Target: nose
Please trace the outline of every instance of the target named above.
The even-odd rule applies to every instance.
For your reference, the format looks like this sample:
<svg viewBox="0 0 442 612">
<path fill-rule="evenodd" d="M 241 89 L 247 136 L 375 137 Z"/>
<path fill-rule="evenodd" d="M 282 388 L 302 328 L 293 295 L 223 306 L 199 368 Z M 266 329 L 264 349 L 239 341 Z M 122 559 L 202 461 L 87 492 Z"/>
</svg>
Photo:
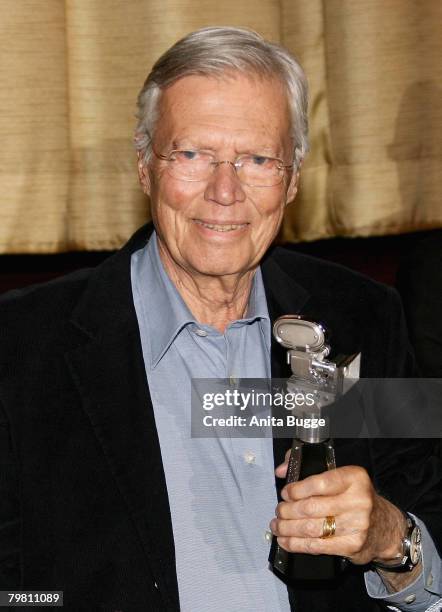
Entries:
<svg viewBox="0 0 442 612">
<path fill-rule="evenodd" d="M 212 201 L 224 206 L 228 206 L 232 205 L 236 202 L 243 202 L 246 196 L 242 186 L 239 180 L 233 163 L 226 161 L 218 164 L 215 168 L 207 184 L 205 192 L 205 200 Z"/>
</svg>

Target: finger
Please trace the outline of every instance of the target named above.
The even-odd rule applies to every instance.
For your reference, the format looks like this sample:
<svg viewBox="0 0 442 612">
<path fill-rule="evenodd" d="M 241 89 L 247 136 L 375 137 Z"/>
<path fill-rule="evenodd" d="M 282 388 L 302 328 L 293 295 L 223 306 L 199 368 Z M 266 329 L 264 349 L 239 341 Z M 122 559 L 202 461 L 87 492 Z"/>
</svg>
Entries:
<svg viewBox="0 0 442 612">
<path fill-rule="evenodd" d="M 324 539 L 318 538 L 279 537 L 277 539 L 278 544 L 284 549 L 290 552 L 295 552 L 316 555 L 322 554 L 331 555 L 337 555 L 345 557 L 350 557 L 350 552 L 353 548 L 352 544 L 349 542 L 349 538 L 344 536 L 345 537 L 333 537 Z"/>
<path fill-rule="evenodd" d="M 349 508 L 349 501 L 345 495 L 328 497 L 316 496 L 292 502 L 280 502 L 275 509 L 276 516 L 280 519 L 287 519 L 322 518 L 328 516 L 338 516 L 345 513 Z"/>
<path fill-rule="evenodd" d="M 324 531 L 324 524 L 325 518 L 315 518 L 291 520 L 280 519 L 274 518 L 270 523 L 270 529 L 275 536 L 280 537 L 317 538 L 321 538 Z M 334 536 L 338 537 L 345 536 L 353 536 L 359 533 L 367 533 L 367 520 L 363 517 L 355 517 L 351 515 L 342 515 L 335 518 L 335 529 Z"/>
<path fill-rule="evenodd" d="M 340 494 L 347 490 L 351 485 L 359 485 L 365 487 L 370 487 L 370 480 L 365 470 L 357 466 L 346 466 L 307 477 L 306 479 L 288 484 L 282 489 L 281 494 L 282 499 L 286 500 L 297 500 L 317 495 L 320 496 L 332 496 Z"/>
<path fill-rule="evenodd" d="M 286 453 L 284 463 L 280 464 L 275 470 L 275 472 L 276 476 L 280 478 L 285 478 L 286 477 L 289 459 L 290 459 L 291 449 L 289 449 Z"/>
<path fill-rule="evenodd" d="M 270 526 L 272 533 L 278 537 L 316 538 L 322 537 L 323 529 L 324 519 L 306 519 L 294 520 L 272 519 Z"/>
</svg>

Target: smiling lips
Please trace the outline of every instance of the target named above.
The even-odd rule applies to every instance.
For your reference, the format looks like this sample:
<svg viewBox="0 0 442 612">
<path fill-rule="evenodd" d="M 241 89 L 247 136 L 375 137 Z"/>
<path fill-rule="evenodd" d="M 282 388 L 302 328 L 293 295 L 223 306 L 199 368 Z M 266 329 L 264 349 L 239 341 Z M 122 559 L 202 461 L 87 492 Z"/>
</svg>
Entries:
<svg viewBox="0 0 442 612">
<path fill-rule="evenodd" d="M 195 223 L 211 230 L 219 232 L 228 232 L 236 230 L 245 228 L 249 223 L 225 224 L 216 224 L 203 221 L 199 219 L 192 219 Z"/>
</svg>

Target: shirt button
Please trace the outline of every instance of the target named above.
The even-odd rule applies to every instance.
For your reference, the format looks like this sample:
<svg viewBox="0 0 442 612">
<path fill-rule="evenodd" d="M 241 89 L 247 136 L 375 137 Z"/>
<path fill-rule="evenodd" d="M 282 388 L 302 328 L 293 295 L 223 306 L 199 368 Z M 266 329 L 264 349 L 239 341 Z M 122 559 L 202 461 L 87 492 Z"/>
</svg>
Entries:
<svg viewBox="0 0 442 612">
<path fill-rule="evenodd" d="M 154 582 L 154 585 L 157 590 L 158 588 L 158 586 L 156 582 Z"/>
<path fill-rule="evenodd" d="M 272 532 L 267 530 L 265 533 L 265 539 L 267 542 L 271 542 L 272 540 L 273 535 Z"/>
<path fill-rule="evenodd" d="M 206 331 L 202 329 L 198 328 L 195 330 L 195 334 L 201 337 L 206 337 L 208 335 L 207 331 Z"/>
<path fill-rule="evenodd" d="M 255 462 L 256 456 L 252 451 L 249 450 L 244 453 L 244 459 L 247 464 L 252 464 Z"/>
<path fill-rule="evenodd" d="M 409 604 L 413 603 L 416 599 L 416 595 L 414 594 L 412 594 L 405 598 L 404 602 L 408 604 Z"/>
<path fill-rule="evenodd" d="M 429 573 L 426 583 L 428 587 L 432 586 L 433 582 L 433 576 L 431 572 L 430 571 L 430 575 Z"/>
</svg>

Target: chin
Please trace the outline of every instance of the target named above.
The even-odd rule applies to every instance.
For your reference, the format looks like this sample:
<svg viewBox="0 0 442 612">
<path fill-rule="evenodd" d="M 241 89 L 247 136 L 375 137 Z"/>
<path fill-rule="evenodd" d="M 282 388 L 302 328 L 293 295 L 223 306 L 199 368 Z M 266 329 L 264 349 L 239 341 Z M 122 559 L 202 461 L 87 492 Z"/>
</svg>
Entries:
<svg viewBox="0 0 442 612">
<path fill-rule="evenodd" d="M 194 270 L 198 273 L 206 276 L 219 277 L 233 275 L 240 275 L 250 270 L 250 267 L 246 265 L 232 265 L 231 261 L 224 264 L 224 266 L 222 262 L 215 262 L 211 265 L 207 265 L 207 261 L 205 265 L 197 265 L 193 266 Z"/>
<path fill-rule="evenodd" d="M 205 248 L 203 244 L 201 248 L 193 249 L 194 253 L 187 252 L 189 264 L 198 272 L 204 274 L 217 276 L 237 274 L 241 274 L 251 269 L 252 265 L 256 259 L 256 253 L 245 252 L 243 248 L 239 249 L 232 245 L 224 245 L 214 248 L 211 244 L 210 248 Z"/>
</svg>

